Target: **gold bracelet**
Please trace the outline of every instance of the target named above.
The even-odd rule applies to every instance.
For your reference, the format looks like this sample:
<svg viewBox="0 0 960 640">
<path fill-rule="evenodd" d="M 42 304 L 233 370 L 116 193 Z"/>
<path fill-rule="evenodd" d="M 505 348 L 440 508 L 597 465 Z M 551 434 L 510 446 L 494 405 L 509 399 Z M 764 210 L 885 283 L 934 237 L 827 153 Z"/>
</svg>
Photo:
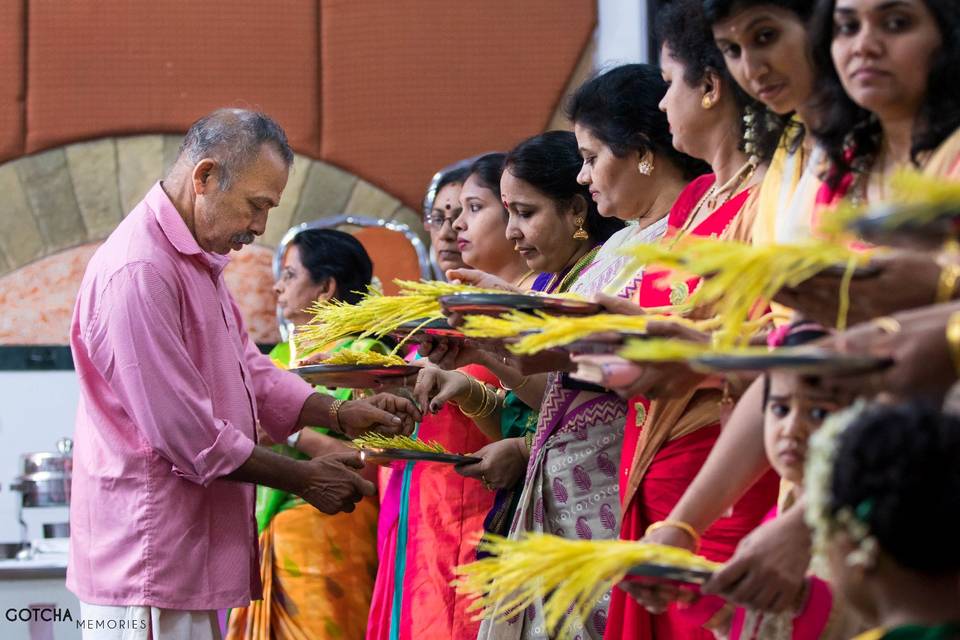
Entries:
<svg viewBox="0 0 960 640">
<path fill-rule="evenodd" d="M 699 534 L 693 526 L 685 522 L 674 520 L 665 520 L 653 523 L 645 530 L 645 535 L 649 535 L 654 532 L 660 529 L 669 527 L 678 529 L 688 534 L 694 543 L 694 554 L 699 550 L 701 540 Z"/>
<path fill-rule="evenodd" d="M 473 378 L 468 375 L 462 371 L 458 370 L 455 370 L 454 373 L 458 373 L 465 378 L 468 384 L 468 390 L 467 397 L 463 401 L 459 402 L 453 401 L 459 407 L 465 404 L 469 404 L 472 398 L 474 386 L 473 382 Z"/>
<path fill-rule="evenodd" d="M 951 314 L 947 322 L 945 331 L 948 348 L 957 373 L 960 376 L 960 310 Z"/>
<path fill-rule="evenodd" d="M 340 424 L 339 414 L 341 406 L 344 404 L 344 400 L 336 399 L 331 405 L 329 409 L 329 413 L 331 421 L 331 428 L 344 434 L 344 432 Z"/>
<path fill-rule="evenodd" d="M 516 386 L 511 388 L 506 385 L 501 383 L 503 387 L 506 391 L 512 391 L 515 393 L 521 389 L 530 382 L 530 376 L 523 376 L 520 381 Z"/>
<path fill-rule="evenodd" d="M 481 414 L 480 418 L 487 418 L 493 415 L 500 405 L 501 397 L 499 393 L 490 387 L 485 385 L 486 395 L 490 399 L 489 407 L 485 412 Z"/>
<path fill-rule="evenodd" d="M 936 296 L 936 303 L 943 303 L 948 302 L 954 298 L 958 281 L 960 281 L 960 264 L 953 263 L 949 263 L 942 266 L 938 280 Z"/>
<path fill-rule="evenodd" d="M 483 390 L 482 384 L 470 377 L 470 391 L 465 402 L 460 403 L 459 407 L 462 413 L 470 417 L 475 416 L 482 408 L 486 399 Z M 472 400 L 475 386 L 479 386 L 481 396 L 479 400 L 479 404 L 473 405 L 474 401 Z"/>
</svg>

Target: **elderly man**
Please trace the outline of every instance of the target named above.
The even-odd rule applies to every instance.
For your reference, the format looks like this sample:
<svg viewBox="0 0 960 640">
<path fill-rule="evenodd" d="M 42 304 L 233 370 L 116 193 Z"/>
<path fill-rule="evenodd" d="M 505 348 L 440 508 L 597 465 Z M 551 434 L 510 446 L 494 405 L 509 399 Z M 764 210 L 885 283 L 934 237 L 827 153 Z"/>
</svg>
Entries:
<svg viewBox="0 0 960 640">
<path fill-rule="evenodd" d="M 326 513 L 348 511 L 375 487 L 352 470 L 363 466 L 357 455 L 339 453 L 299 462 L 255 445 L 257 423 L 275 440 L 282 441 L 304 425 L 327 426 L 351 436 L 373 427 L 386 432 L 407 431 L 418 416 L 409 401 L 388 394 L 342 404 L 322 395 L 294 375 L 276 368 L 252 343 L 222 276 L 229 250 L 238 250 L 264 232 L 268 211 L 279 203 L 293 157 L 282 128 L 263 114 L 240 110 L 219 110 L 197 121 L 187 133 L 174 166 L 131 212 L 93 256 L 83 279 L 71 327 L 71 345 L 81 388 L 76 428 L 71 515 L 72 533 L 67 585 L 80 599 L 86 637 L 185 638 L 219 638 L 215 610 L 246 605 L 260 595 L 253 483 L 264 484 L 296 494 Z"/>
</svg>

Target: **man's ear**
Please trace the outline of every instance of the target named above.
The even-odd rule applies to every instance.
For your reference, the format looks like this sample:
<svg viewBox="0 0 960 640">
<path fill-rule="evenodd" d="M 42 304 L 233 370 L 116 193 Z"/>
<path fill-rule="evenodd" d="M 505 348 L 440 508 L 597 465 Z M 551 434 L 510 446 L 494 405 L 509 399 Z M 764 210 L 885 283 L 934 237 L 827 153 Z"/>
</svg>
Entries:
<svg viewBox="0 0 960 640">
<path fill-rule="evenodd" d="M 218 163 L 214 160 L 210 158 L 204 158 L 195 165 L 192 176 L 193 184 L 196 195 L 205 194 L 211 187 L 213 183 L 218 181 L 219 167 Z"/>
</svg>

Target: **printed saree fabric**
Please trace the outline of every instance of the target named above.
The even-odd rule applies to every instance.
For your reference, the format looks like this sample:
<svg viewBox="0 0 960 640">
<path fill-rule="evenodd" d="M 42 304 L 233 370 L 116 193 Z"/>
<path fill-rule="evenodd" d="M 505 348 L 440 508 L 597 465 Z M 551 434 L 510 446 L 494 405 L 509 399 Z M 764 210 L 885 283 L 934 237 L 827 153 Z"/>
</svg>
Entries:
<svg viewBox="0 0 960 640">
<path fill-rule="evenodd" d="M 551 373 L 540 412 L 524 485 L 509 534 L 515 538 L 526 532 L 544 532 L 572 539 L 614 539 L 619 532 L 620 512 L 617 496 L 617 462 L 619 458 L 626 407 L 624 402 L 613 393 L 597 393 L 564 387 L 561 375 Z M 630 244 L 652 241 L 660 237 L 667 225 L 663 219 L 645 228 L 629 226 L 615 234 L 600 250 L 594 260 L 575 280 L 570 290 L 588 297 L 605 289 L 619 274 L 626 259 L 617 250 Z M 547 638 L 542 603 L 537 601 L 522 614 L 507 620 L 483 620 L 479 636 L 481 640 L 506 640 Z M 585 625 L 574 628 L 571 638 L 602 638 L 606 627 L 609 598 L 607 593 L 591 612 Z M 630 286 L 631 280 L 622 286 Z"/>
<path fill-rule="evenodd" d="M 666 518 L 702 466 L 720 433 L 722 393 L 709 381 L 679 398 L 652 401 L 643 397 L 634 397 L 629 401 L 619 477 L 620 495 L 624 509 L 621 539 L 640 540 L 649 524 Z M 662 615 L 651 615 L 623 591 L 614 588 L 605 638 L 619 640 L 710 640 L 714 635 L 702 628 L 719 609 L 719 604 L 706 607 L 672 608 Z M 702 537 L 701 553 L 712 560 L 723 561 L 731 556 L 739 540 L 757 525 L 776 501 L 777 477 L 771 473 L 753 487 L 734 507 L 729 515 L 717 521 Z M 736 225 L 745 208 L 752 206 L 751 190 L 745 189 L 732 197 L 689 232 L 695 235 L 729 237 L 731 228 L 745 229 L 745 225 Z M 695 179 L 680 195 L 671 211 L 666 242 L 681 232 L 715 179 L 712 174 Z M 655 307 L 682 302 L 697 285 L 697 279 L 689 279 L 680 290 L 655 284 L 665 273 L 649 270 L 638 289 L 640 307 Z"/>
<path fill-rule="evenodd" d="M 294 495 L 266 487 L 257 487 L 257 517 L 261 551 L 260 568 L 264 587 L 262 600 L 254 601 L 248 607 L 232 610 L 228 627 L 227 640 L 310 639 L 360 640 L 365 637 L 366 624 L 377 567 L 376 538 L 378 504 L 376 498 L 368 497 L 357 504 L 354 512 L 331 515 L 324 514 Z M 383 346 L 374 341 L 346 340 L 333 349 L 381 350 Z M 279 367 L 289 368 L 290 347 L 283 342 L 270 354 Z M 284 444 L 273 445 L 275 451 L 304 460 L 304 455 Z M 329 391 L 346 400 L 350 390 Z"/>
</svg>

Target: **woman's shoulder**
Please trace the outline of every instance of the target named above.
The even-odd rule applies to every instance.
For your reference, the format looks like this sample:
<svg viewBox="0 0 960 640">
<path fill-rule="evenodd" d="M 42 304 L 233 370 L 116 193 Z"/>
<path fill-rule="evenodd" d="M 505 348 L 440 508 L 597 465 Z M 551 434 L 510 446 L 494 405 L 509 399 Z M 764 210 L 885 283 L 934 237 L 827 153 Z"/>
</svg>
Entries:
<svg viewBox="0 0 960 640">
<path fill-rule="evenodd" d="M 928 175 L 947 178 L 960 179 L 960 128 L 958 128 L 939 145 L 925 165 L 924 172 Z"/>
</svg>

